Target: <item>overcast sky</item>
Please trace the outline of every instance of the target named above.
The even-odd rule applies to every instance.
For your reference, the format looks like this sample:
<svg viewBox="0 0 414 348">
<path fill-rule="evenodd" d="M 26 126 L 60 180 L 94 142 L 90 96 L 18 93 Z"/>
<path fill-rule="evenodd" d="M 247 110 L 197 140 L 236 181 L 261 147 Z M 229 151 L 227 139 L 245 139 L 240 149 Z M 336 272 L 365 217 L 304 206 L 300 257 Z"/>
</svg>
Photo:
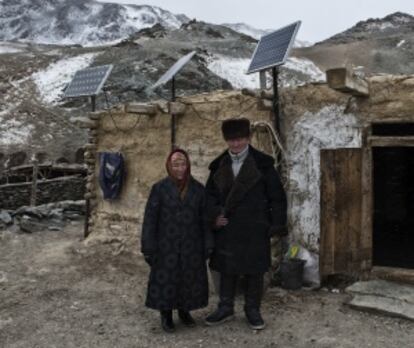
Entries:
<svg viewBox="0 0 414 348">
<path fill-rule="evenodd" d="M 298 39 L 314 42 L 322 40 L 351 27 L 359 21 L 371 18 L 381 18 L 394 12 L 399 11 L 414 15 L 414 0 L 282 0 L 203 0 L 149 0 L 145 1 L 135 0 L 97 0 L 104 2 L 115 2 L 122 3 L 155 5 L 175 13 L 182 13 L 192 18 L 218 24 L 227 22 L 232 23 L 243 22 L 262 29 L 277 29 L 298 20 L 302 20 L 302 25 L 298 35 Z"/>
</svg>

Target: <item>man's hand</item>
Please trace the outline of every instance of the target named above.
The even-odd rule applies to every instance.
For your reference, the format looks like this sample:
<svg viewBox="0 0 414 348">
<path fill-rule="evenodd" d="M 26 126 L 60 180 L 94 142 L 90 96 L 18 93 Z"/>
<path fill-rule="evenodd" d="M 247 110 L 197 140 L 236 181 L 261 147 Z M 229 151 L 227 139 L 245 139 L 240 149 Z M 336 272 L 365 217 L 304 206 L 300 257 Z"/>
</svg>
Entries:
<svg viewBox="0 0 414 348">
<path fill-rule="evenodd" d="M 227 225 L 228 223 L 228 219 L 223 216 L 225 215 L 221 214 L 216 218 L 215 226 L 218 228 L 220 228 Z"/>
</svg>

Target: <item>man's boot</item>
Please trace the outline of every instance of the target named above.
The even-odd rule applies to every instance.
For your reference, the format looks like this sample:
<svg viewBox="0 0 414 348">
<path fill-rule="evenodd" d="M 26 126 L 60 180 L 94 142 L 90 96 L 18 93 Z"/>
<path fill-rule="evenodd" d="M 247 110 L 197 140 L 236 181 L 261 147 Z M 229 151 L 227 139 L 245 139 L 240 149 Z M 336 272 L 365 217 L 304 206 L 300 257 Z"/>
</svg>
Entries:
<svg viewBox="0 0 414 348">
<path fill-rule="evenodd" d="M 205 319 L 205 323 L 209 326 L 213 326 L 221 324 L 234 318 L 234 301 L 236 289 L 237 281 L 237 276 L 221 274 L 220 281 L 220 288 L 219 301 L 218 308 L 211 314 Z"/>
<path fill-rule="evenodd" d="M 172 310 L 162 310 L 160 311 L 161 315 L 161 325 L 163 330 L 168 333 L 171 333 L 175 331 L 175 327 L 173 321 Z"/>
<path fill-rule="evenodd" d="M 258 275 L 250 275 L 246 276 L 245 302 L 244 308 L 246 317 L 250 327 L 255 330 L 260 330 L 265 328 L 265 324 L 260 312 L 260 308 L 263 291 L 263 274 Z"/>
</svg>

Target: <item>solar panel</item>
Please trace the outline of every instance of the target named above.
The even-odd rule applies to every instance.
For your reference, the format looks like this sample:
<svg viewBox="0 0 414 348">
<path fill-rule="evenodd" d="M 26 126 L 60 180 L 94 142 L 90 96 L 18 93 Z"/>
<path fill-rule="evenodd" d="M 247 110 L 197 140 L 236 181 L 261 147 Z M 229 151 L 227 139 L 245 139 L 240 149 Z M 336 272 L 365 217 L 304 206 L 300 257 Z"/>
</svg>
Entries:
<svg viewBox="0 0 414 348">
<path fill-rule="evenodd" d="M 77 71 L 74 77 L 68 86 L 65 91 L 64 97 L 68 98 L 69 97 L 94 96 L 98 94 L 103 86 L 113 68 L 113 65 L 104 65 L 102 66 L 92 67 Z"/>
<path fill-rule="evenodd" d="M 248 74 L 271 68 L 280 65 L 284 64 L 293 45 L 295 38 L 300 26 L 301 22 L 299 21 L 294 23 L 268 34 L 262 36 L 256 47 L 249 67 L 247 73 Z"/>
<path fill-rule="evenodd" d="M 167 72 L 162 75 L 159 79 L 152 87 L 152 89 L 154 89 L 166 83 L 172 79 L 192 58 L 196 53 L 196 51 L 193 51 L 188 54 L 182 57 L 175 63 L 170 68 Z"/>
</svg>

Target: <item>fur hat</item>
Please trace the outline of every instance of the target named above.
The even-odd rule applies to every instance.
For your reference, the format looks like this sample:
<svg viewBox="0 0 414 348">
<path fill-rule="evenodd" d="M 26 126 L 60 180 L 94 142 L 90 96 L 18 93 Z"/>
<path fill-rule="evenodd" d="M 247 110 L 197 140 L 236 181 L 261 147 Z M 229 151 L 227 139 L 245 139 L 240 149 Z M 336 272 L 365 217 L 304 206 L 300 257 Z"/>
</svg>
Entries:
<svg viewBox="0 0 414 348">
<path fill-rule="evenodd" d="M 222 131 L 223 137 L 225 140 L 229 140 L 237 138 L 245 138 L 250 136 L 250 121 L 246 118 L 231 118 L 233 119 L 228 119 L 224 121 L 223 121 L 221 129 Z"/>
</svg>

